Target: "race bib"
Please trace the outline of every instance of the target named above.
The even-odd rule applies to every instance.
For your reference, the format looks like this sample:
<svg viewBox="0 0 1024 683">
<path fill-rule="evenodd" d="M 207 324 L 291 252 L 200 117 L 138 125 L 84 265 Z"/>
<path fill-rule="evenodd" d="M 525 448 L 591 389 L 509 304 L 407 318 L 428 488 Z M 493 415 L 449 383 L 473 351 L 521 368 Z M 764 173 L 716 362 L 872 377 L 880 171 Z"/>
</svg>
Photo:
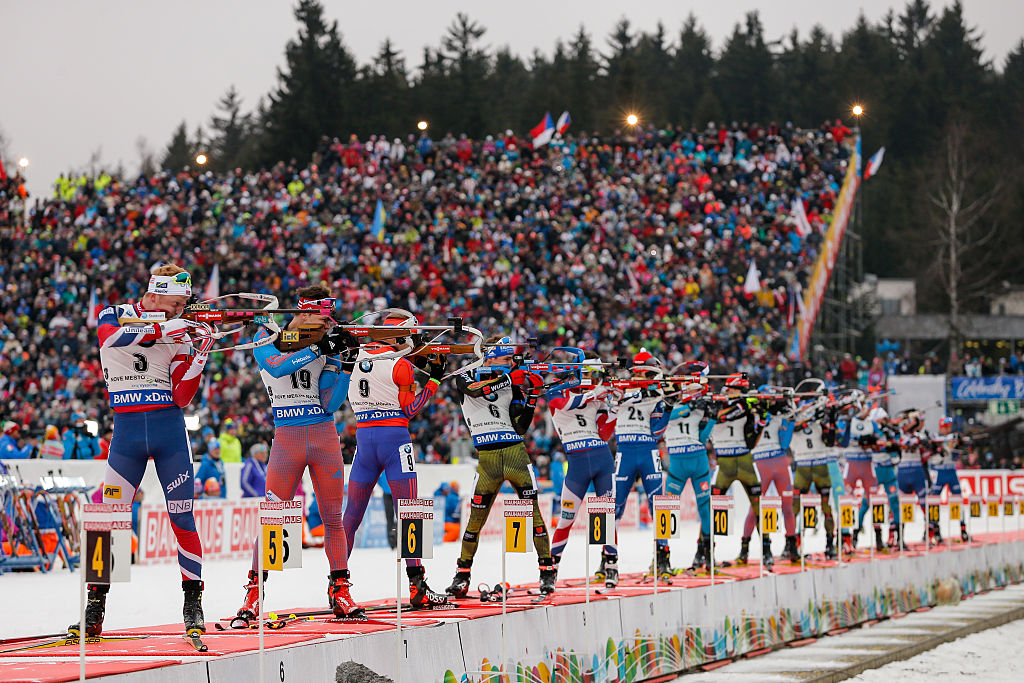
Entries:
<svg viewBox="0 0 1024 683">
<path fill-rule="evenodd" d="M 662 473 L 662 463 L 659 450 L 654 448 L 651 452 L 654 470 L 657 473 Z"/>
<path fill-rule="evenodd" d="M 413 446 L 411 443 L 406 443 L 399 447 L 398 452 L 402 470 L 403 473 L 411 473 L 415 471 L 414 467 L 415 457 Z"/>
</svg>

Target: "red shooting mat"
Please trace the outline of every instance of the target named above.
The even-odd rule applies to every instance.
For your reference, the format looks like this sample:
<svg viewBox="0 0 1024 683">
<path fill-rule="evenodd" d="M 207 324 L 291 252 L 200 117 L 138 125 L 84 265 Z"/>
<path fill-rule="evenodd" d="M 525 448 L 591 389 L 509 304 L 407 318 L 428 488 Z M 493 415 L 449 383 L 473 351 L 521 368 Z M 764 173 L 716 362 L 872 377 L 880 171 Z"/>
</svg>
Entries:
<svg viewBox="0 0 1024 683">
<path fill-rule="evenodd" d="M 35 661 L 31 662 L 9 662 L 0 662 L 0 680 L 11 683 L 57 683 L 69 681 L 77 681 L 79 677 L 79 665 L 78 661 L 56 662 Z M 89 660 L 86 664 L 86 679 L 90 678 L 148 670 L 178 664 L 179 660 L 123 661 L 97 661 Z"/>
<path fill-rule="evenodd" d="M 129 636 L 91 643 L 87 639 L 86 650 L 89 657 L 116 656 L 144 657 L 148 656 L 179 657 L 214 656 L 258 650 L 258 633 L 224 635 L 214 632 L 205 634 L 202 639 L 209 649 L 202 654 L 190 646 L 181 635 L 152 635 L 144 637 Z M 1 658 L 20 657 L 77 657 L 79 653 L 79 644 L 63 645 L 63 639 L 43 639 L 35 643 L 31 642 L 18 644 L 19 650 L 0 653 Z M 296 644 L 316 639 L 318 635 L 306 634 L 289 635 L 271 631 L 265 634 L 265 647 L 269 648 Z"/>
</svg>

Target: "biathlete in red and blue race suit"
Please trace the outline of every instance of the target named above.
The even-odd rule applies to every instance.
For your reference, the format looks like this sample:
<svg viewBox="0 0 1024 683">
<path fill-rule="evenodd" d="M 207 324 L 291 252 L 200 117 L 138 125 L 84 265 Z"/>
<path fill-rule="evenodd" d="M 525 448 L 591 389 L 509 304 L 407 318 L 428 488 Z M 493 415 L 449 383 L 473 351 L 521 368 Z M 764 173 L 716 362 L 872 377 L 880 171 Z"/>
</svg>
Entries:
<svg viewBox="0 0 1024 683">
<path fill-rule="evenodd" d="M 185 595 L 184 616 L 187 628 L 205 629 L 201 605 L 202 549 L 193 514 L 193 461 L 182 410 L 196 395 L 213 340 L 209 325 L 178 319 L 191 295 L 191 277 L 181 268 L 170 263 L 153 270 L 146 293 L 138 303 L 109 306 L 101 311 L 98 318 L 100 359 L 114 419 L 113 432 L 103 483 L 103 503 L 131 503 L 142 479 L 149 459 L 153 460 L 163 492 L 171 525 L 178 547 L 178 563 Z M 100 635 L 109 584 L 90 584 L 86 616 L 87 635 Z M 77 624 L 68 629 L 77 632 Z"/>
<path fill-rule="evenodd" d="M 348 547 L 343 522 L 344 464 L 333 416 L 347 396 L 352 365 L 358 342 L 344 330 L 334 329 L 323 335 L 314 345 L 289 353 L 279 351 L 280 342 L 256 347 L 253 352 L 269 396 L 274 416 L 275 430 L 267 472 L 266 497 L 267 501 L 290 501 L 294 496 L 304 471 L 308 466 L 325 531 L 325 549 L 330 565 L 328 601 L 336 617 L 352 617 L 362 614 L 362 610 L 352 599 L 349 592 Z M 294 316 L 285 329 L 290 330 L 323 331 L 330 318 L 317 312 L 334 308 L 335 302 L 327 288 L 319 285 L 298 289 L 298 308 L 310 311 Z M 258 544 L 254 542 L 253 559 L 243 604 L 235 619 L 248 622 L 256 617 L 259 588 L 257 581 Z M 256 336 L 256 342 L 272 333 L 262 328 Z"/>
</svg>

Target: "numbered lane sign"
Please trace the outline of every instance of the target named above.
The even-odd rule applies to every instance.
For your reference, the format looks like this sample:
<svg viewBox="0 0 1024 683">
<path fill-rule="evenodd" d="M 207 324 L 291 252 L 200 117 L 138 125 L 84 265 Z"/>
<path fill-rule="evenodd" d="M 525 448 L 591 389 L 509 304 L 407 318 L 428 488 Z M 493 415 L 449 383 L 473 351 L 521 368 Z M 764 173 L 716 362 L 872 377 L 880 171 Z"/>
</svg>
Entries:
<svg viewBox="0 0 1024 683">
<path fill-rule="evenodd" d="M 113 518 L 110 541 L 111 559 L 110 578 L 112 582 L 130 582 L 132 528 L 131 523 L 132 507 L 130 503 L 111 504 Z"/>
<path fill-rule="evenodd" d="M 666 540 L 676 538 L 681 538 L 682 534 L 680 519 L 680 496 L 666 495 L 655 495 L 652 499 L 655 516 L 654 522 L 655 530 L 655 539 L 660 540 Z"/>
<path fill-rule="evenodd" d="M 528 541 L 532 525 L 533 509 L 533 500 L 513 498 L 504 500 L 505 538 L 505 552 L 526 553 L 531 545 Z"/>
<path fill-rule="evenodd" d="M 259 513 L 261 532 L 264 570 L 279 570 L 301 568 L 302 500 L 292 500 L 290 501 L 260 501 L 259 506 Z"/>
<path fill-rule="evenodd" d="M 969 497 L 969 510 L 971 518 L 982 518 L 982 497 L 979 495 L 973 495 Z"/>
<path fill-rule="evenodd" d="M 988 517 L 999 517 L 999 501 L 998 497 L 993 497 L 986 500 L 987 509 L 987 513 Z"/>
<path fill-rule="evenodd" d="M 857 526 L 858 506 L 859 501 L 857 497 L 852 495 L 844 495 L 839 496 L 840 518 L 840 529 L 851 529 Z"/>
<path fill-rule="evenodd" d="M 85 542 L 82 566 L 84 567 L 86 583 L 107 584 L 111 583 L 111 566 L 112 562 L 111 545 L 111 536 L 114 519 L 112 504 L 101 504 L 85 503 L 82 508 Z"/>
<path fill-rule="evenodd" d="M 900 521 L 904 524 L 906 524 L 914 522 L 915 516 L 915 508 L 917 504 L 917 497 L 913 495 L 899 495 L 900 507 Z"/>
<path fill-rule="evenodd" d="M 1014 516 L 1014 506 L 1013 501 L 1009 496 L 1004 500 L 1003 509 L 1003 515 L 1009 517 Z"/>
<path fill-rule="evenodd" d="M 760 528 L 762 534 L 775 533 L 779 531 L 779 518 L 781 514 L 782 502 L 781 497 L 773 496 L 762 496 L 759 503 L 760 515 Z"/>
<path fill-rule="evenodd" d="M 817 529 L 819 521 L 820 494 L 800 494 L 800 499 L 802 514 L 803 529 Z"/>
<path fill-rule="evenodd" d="M 712 495 L 711 500 L 713 531 L 714 535 L 721 536 L 726 536 L 730 535 L 733 525 L 732 521 L 734 501 L 731 495 Z"/>
<path fill-rule="evenodd" d="M 400 557 L 406 559 L 432 559 L 434 516 L 433 499 L 399 499 L 398 504 L 399 536 L 399 545 Z"/>
<path fill-rule="evenodd" d="M 962 518 L 962 504 L 960 499 L 950 499 L 949 506 L 949 516 L 951 521 L 960 521 Z"/>
<path fill-rule="evenodd" d="M 1016 496 L 1018 507 L 1018 515 L 1024 515 L 1024 497 Z"/>
<path fill-rule="evenodd" d="M 885 523 L 886 519 L 886 510 L 888 503 L 887 495 L 873 494 L 869 498 L 869 502 L 871 506 L 872 524 L 877 525 L 881 525 Z"/>
<path fill-rule="evenodd" d="M 939 523 L 941 519 L 940 509 L 941 501 L 940 496 L 927 495 L 926 498 L 927 519 L 929 523 Z"/>
<path fill-rule="evenodd" d="M 603 545 L 615 543 L 615 499 L 611 497 L 605 497 L 589 496 L 586 501 L 588 516 L 588 544 L 593 545 Z"/>
</svg>

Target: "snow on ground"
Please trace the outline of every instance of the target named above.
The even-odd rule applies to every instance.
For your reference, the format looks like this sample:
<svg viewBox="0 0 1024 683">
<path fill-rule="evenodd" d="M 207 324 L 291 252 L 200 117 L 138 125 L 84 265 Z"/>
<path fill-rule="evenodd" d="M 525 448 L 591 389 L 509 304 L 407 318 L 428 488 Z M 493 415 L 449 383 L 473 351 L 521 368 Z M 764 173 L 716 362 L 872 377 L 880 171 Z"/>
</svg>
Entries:
<svg viewBox="0 0 1024 683">
<path fill-rule="evenodd" d="M 866 683 L 888 683 L 895 680 L 907 683 L 938 681 L 948 682 L 961 681 L 985 681 L 989 683 L 1018 683 L 1024 676 L 1020 660 L 1006 648 L 1014 648 L 1024 641 L 1024 620 L 1018 620 L 999 627 L 967 636 L 906 660 L 889 664 L 879 668 L 866 671 L 850 680 Z"/>
<path fill-rule="evenodd" d="M 77 621 L 80 590 L 79 575 L 64 570 L 47 573 L 0 573 L 0 596 L 9 618 L 0 622 L 0 639 L 56 632 Z M 132 582 L 125 584 L 114 584 L 108 597 L 105 627 L 111 629 L 177 622 L 181 620 L 180 575 L 175 564 L 132 567 Z M 302 569 L 271 573 L 267 586 L 267 609 L 322 608 L 327 606 L 326 590 L 329 567 L 323 549 L 304 549 Z M 241 604 L 250 564 L 249 560 L 212 560 L 205 562 L 203 575 L 206 585 L 203 602 L 207 622 L 233 615 Z M 396 595 L 396 554 L 391 550 L 356 548 L 350 559 L 354 597 L 358 602 Z M 649 529 L 622 533 L 620 573 L 643 571 L 653 558 L 653 533 Z M 434 546 L 434 558 L 426 561 L 428 584 L 439 593 L 452 581 L 461 544 L 447 543 Z M 481 581 L 493 585 L 501 581 L 501 543 L 496 539 L 481 542 L 474 564 L 473 587 Z M 682 524 L 683 538 L 671 541 L 673 567 L 689 566 L 693 559 L 699 527 L 696 521 Z M 507 555 L 507 578 L 510 583 L 534 582 L 538 579 L 536 556 L 531 553 Z M 560 579 L 584 576 L 584 536 L 575 533 L 570 539 L 559 572 Z M 740 544 L 739 533 L 745 509 L 737 509 L 735 535 L 715 541 L 718 560 L 735 558 Z M 805 546 L 809 552 L 822 552 L 825 544 L 822 531 L 805 539 Z M 785 543 L 781 534 L 774 535 L 773 553 L 780 554 Z M 590 568 L 593 573 L 600 560 L 600 549 L 591 549 Z M 918 538 L 923 531 L 920 523 L 908 527 L 908 538 Z M 751 543 L 751 561 L 760 556 L 760 542 Z M 402 571 L 403 593 L 407 598 L 407 581 Z M 865 534 L 861 537 L 862 547 L 870 541 Z"/>
</svg>

